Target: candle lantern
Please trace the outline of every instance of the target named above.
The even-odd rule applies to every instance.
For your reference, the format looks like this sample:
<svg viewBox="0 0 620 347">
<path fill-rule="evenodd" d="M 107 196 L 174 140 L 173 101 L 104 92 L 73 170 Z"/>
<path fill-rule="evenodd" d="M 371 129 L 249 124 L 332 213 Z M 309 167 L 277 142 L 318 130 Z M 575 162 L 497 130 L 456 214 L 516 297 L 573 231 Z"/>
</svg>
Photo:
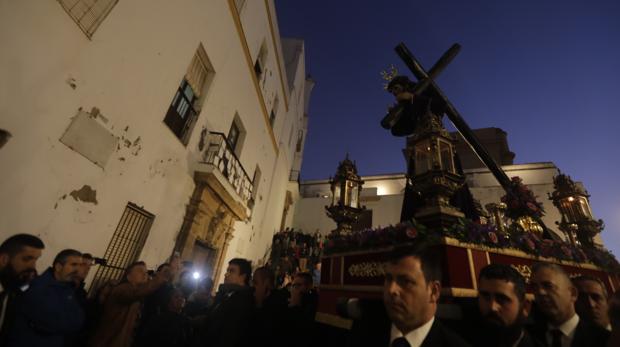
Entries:
<svg viewBox="0 0 620 347">
<path fill-rule="evenodd" d="M 409 177 L 412 188 L 420 194 L 424 201 L 424 206 L 413 216 L 419 221 L 429 226 L 448 227 L 465 215 L 455 207 L 450 204 L 450 199 L 456 190 L 463 185 L 465 178 L 457 172 L 455 162 L 454 140 L 442 124 L 441 117 L 429 110 L 420 116 L 414 133 L 407 140 L 407 149 L 405 153 L 408 158 L 409 166 Z"/>
<path fill-rule="evenodd" d="M 346 159 L 339 163 L 335 176 L 330 179 L 330 187 L 332 195 L 331 205 L 325 207 L 327 215 L 335 221 L 338 226 L 334 232 L 341 233 L 347 233 L 352 230 L 352 226 L 359 218 L 365 208 L 360 205 L 360 197 L 363 181 L 357 173 L 357 169 L 355 163 L 349 159 L 347 154 Z"/>
<path fill-rule="evenodd" d="M 594 242 L 593 238 L 604 229 L 603 221 L 594 219 L 589 203 L 589 194 L 583 188 L 578 185 L 567 175 L 561 173 L 554 177 L 554 189 L 553 193 L 549 194 L 549 198 L 561 213 L 561 221 L 556 223 L 565 235 L 567 240 L 575 245 L 580 245 L 586 247 L 594 247 Z"/>
</svg>

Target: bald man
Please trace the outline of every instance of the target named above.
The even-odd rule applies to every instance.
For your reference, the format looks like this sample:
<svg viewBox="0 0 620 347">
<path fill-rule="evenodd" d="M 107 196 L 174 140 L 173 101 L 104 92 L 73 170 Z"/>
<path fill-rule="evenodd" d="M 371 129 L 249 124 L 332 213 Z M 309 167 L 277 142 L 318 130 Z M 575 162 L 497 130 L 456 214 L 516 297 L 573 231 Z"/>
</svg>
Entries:
<svg viewBox="0 0 620 347">
<path fill-rule="evenodd" d="M 535 299 L 536 305 L 546 320 L 546 324 L 541 324 L 532 332 L 539 340 L 546 342 L 548 347 L 574 347 L 605 346 L 610 333 L 603 328 L 581 319 L 575 311 L 575 303 L 579 293 L 564 270 L 558 265 L 547 263 L 537 263 L 532 268 L 531 284 Z"/>
</svg>

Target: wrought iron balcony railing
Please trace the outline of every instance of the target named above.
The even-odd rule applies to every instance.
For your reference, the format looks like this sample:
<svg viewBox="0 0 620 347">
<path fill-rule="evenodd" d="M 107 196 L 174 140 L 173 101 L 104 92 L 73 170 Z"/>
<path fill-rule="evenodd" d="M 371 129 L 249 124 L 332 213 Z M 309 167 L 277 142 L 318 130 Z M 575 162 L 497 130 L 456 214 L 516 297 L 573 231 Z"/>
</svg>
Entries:
<svg viewBox="0 0 620 347">
<path fill-rule="evenodd" d="M 291 170 L 290 173 L 289 177 L 289 181 L 295 182 L 299 182 L 300 176 L 300 171 L 298 170 Z"/>
<path fill-rule="evenodd" d="M 250 201 L 252 198 L 253 183 L 234 152 L 223 133 L 215 132 L 210 132 L 208 135 L 207 147 L 204 153 L 203 159 L 205 164 L 210 164 L 217 168 L 222 175 L 226 178 L 243 202 L 250 208 Z"/>
</svg>

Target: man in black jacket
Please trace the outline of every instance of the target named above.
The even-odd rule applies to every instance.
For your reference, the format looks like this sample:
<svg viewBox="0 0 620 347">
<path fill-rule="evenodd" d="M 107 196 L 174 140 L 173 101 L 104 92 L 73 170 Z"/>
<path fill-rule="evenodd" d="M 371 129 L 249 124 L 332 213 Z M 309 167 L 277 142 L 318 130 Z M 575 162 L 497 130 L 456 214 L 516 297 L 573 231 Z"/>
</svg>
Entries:
<svg viewBox="0 0 620 347">
<path fill-rule="evenodd" d="M 609 336 L 609 332 L 605 329 L 583 320 L 576 314 L 574 305 L 578 294 L 577 290 L 564 270 L 558 265 L 547 263 L 538 263 L 533 266 L 532 271 L 531 284 L 537 306 L 546 319 L 546 322 L 540 322 L 531 332 L 540 340 L 545 342 L 550 347 L 575 347 L 604 346 Z"/>
<path fill-rule="evenodd" d="M 350 345 L 362 345 L 382 347 L 442 347 L 446 346 L 451 347 L 469 346 L 465 341 L 445 326 L 435 317 L 441 290 L 441 268 L 437 253 L 432 252 L 428 249 L 420 249 L 414 246 L 402 246 L 394 249 L 390 255 L 388 264 L 385 269 L 385 277 L 383 291 L 383 301 L 389 320 L 389 326 L 381 324 L 377 326 L 367 325 L 366 334 L 362 331 L 360 336 L 352 337 L 349 342 Z"/>
<path fill-rule="evenodd" d="M 213 304 L 207 315 L 204 329 L 203 329 L 198 341 L 198 346 L 221 347 L 225 347 L 248 346 L 249 331 L 253 312 L 255 306 L 253 293 L 249 285 L 251 277 L 251 263 L 247 259 L 235 258 L 229 262 L 224 278 L 224 283 L 220 286 Z"/>
<path fill-rule="evenodd" d="M 602 327 L 611 332 L 611 326 L 608 314 L 609 305 L 608 304 L 608 296 L 606 286 L 599 278 L 585 275 L 580 276 L 572 279 L 572 281 L 578 290 L 578 297 L 575 305 L 575 309 L 580 318 Z"/>
<path fill-rule="evenodd" d="M 3 242 L 0 246 L 0 346 L 5 346 L 7 342 L 8 334 L 11 331 L 15 315 L 15 303 L 22 293 L 21 287 L 29 284 L 36 274 L 36 262 L 40 257 L 44 248 L 44 244 L 38 237 L 27 234 L 18 234 L 10 237 Z"/>
<path fill-rule="evenodd" d="M 71 344 L 82 327 L 84 322 L 84 312 L 76 298 L 74 284 L 78 274 L 78 269 L 82 261 L 82 254 L 75 250 L 67 249 L 60 252 L 55 258 L 52 266 L 32 282 L 29 289 L 19 300 L 13 330 L 10 335 L 8 346 L 13 347 L 27 346 L 32 347 L 63 347 Z"/>
<path fill-rule="evenodd" d="M 284 346 L 291 342 L 284 337 L 287 333 L 287 313 L 288 297 L 284 291 L 275 289 L 275 276 L 272 270 L 267 267 L 261 267 L 256 269 L 252 278 L 256 308 L 254 314 L 251 329 L 252 333 L 252 344 L 255 346 L 269 346 L 271 347 Z"/>
<path fill-rule="evenodd" d="M 480 271 L 478 283 L 478 306 L 483 320 L 480 331 L 476 331 L 474 346 L 484 347 L 528 347 L 543 346 L 540 342 L 533 339 L 525 329 L 525 322 L 529 314 L 531 304 L 526 298 L 526 292 L 525 281 L 518 271 L 508 265 L 502 264 L 492 264 L 485 267 Z"/>
</svg>

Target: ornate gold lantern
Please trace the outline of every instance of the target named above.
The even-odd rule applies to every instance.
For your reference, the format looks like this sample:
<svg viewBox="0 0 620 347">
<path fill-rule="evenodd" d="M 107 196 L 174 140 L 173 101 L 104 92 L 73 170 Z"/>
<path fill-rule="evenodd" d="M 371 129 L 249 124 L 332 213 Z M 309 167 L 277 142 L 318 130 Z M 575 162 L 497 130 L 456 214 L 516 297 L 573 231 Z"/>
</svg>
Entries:
<svg viewBox="0 0 620 347">
<path fill-rule="evenodd" d="M 588 247 L 593 247 L 594 243 L 593 238 L 604 228 L 602 220 L 595 221 L 589 204 L 589 194 L 579 186 L 568 176 L 561 173 L 554 178 L 554 190 L 552 194 L 549 194 L 549 198 L 558 209 L 562 217 L 560 222 L 556 222 L 560 228 L 565 234 L 567 239 L 573 244 Z"/>
<path fill-rule="evenodd" d="M 419 193 L 424 200 L 424 206 L 414 216 L 417 220 L 432 226 L 450 226 L 456 219 L 465 216 L 462 212 L 450 204 L 450 199 L 456 190 L 461 187 L 465 180 L 463 176 L 457 173 L 454 158 L 454 140 L 443 126 L 441 118 L 429 110 L 419 118 L 414 134 L 408 138 L 407 151 L 410 169 L 409 174 L 412 188 Z"/>
<path fill-rule="evenodd" d="M 357 172 L 356 164 L 350 160 L 347 153 L 346 158 L 340 163 L 334 177 L 330 181 L 332 196 L 332 200 L 330 205 L 325 207 L 327 215 L 337 223 L 337 229 L 333 232 L 342 233 L 347 233 L 352 230 L 352 226 L 358 219 L 365 207 L 360 206 L 360 198 L 363 182 Z"/>
</svg>

